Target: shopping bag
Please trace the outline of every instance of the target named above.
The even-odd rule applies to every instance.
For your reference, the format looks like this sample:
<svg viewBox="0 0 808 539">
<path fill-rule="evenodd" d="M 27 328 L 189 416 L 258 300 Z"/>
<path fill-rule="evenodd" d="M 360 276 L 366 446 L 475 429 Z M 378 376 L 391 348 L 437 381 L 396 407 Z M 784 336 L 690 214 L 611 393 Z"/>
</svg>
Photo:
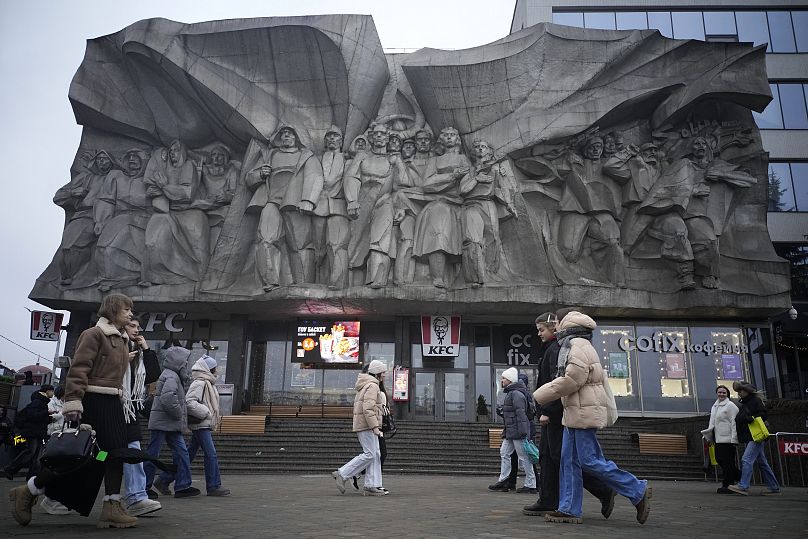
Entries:
<svg viewBox="0 0 808 539">
<path fill-rule="evenodd" d="M 523 442 L 523 446 L 525 453 L 530 460 L 534 464 L 539 464 L 539 450 L 537 446 L 533 442 L 526 438 Z"/>
<path fill-rule="evenodd" d="M 709 459 L 710 465 L 715 466 L 719 465 L 718 464 L 716 459 L 715 450 L 715 445 L 714 443 L 710 443 L 708 449 Z"/>
<path fill-rule="evenodd" d="M 766 440 L 771 436 L 765 423 L 761 417 L 758 416 L 753 418 L 753 422 L 749 423 L 749 429 L 752 436 L 753 441 L 757 442 L 761 442 Z"/>
</svg>

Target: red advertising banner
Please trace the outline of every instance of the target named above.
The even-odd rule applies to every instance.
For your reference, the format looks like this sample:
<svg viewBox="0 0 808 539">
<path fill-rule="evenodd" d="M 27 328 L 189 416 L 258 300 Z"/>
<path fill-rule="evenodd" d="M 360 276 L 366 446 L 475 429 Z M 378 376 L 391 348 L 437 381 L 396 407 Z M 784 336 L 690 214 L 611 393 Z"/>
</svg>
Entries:
<svg viewBox="0 0 808 539">
<path fill-rule="evenodd" d="M 453 356 L 455 357 L 459 355 L 461 317 L 457 315 L 450 316 L 421 316 L 422 340 L 422 355 L 428 357 L 442 357 Z"/>
<path fill-rule="evenodd" d="M 31 311 L 31 327 L 30 338 L 34 340 L 58 341 L 59 340 L 63 317 L 62 313 L 39 311 Z"/>
<path fill-rule="evenodd" d="M 799 442 L 783 440 L 781 439 L 778 444 L 780 454 L 786 456 L 808 456 L 808 442 Z"/>
</svg>

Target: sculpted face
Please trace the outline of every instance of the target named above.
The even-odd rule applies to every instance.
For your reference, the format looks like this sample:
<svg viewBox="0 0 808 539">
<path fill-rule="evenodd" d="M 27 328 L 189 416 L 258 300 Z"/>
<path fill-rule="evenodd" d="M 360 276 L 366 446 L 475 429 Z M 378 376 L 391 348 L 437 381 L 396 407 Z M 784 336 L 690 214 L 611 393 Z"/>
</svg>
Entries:
<svg viewBox="0 0 808 539">
<path fill-rule="evenodd" d="M 334 132 L 330 132 L 325 135 L 324 139 L 324 143 L 326 150 L 331 151 L 338 151 L 342 144 L 343 137 L 338 133 Z"/>
<path fill-rule="evenodd" d="M 176 142 L 170 146 L 169 151 L 169 158 L 172 164 L 177 164 L 180 158 L 181 152 L 180 144 Z"/>
<path fill-rule="evenodd" d="M 443 144 L 447 148 L 451 148 L 456 147 L 459 143 L 459 134 L 453 129 L 445 129 L 441 131 L 440 138 Z"/>
<path fill-rule="evenodd" d="M 692 144 L 692 152 L 694 156 L 700 159 L 706 157 L 708 147 L 706 139 L 702 137 L 696 137 Z"/>
<path fill-rule="evenodd" d="M 641 156 L 644 161 L 649 164 L 656 164 L 658 160 L 657 153 L 657 149 L 652 147 L 644 149 L 641 153 Z"/>
<path fill-rule="evenodd" d="M 388 149 L 389 152 L 400 152 L 402 147 L 402 139 L 397 135 L 393 134 L 389 136 Z"/>
<path fill-rule="evenodd" d="M 617 142 L 613 135 L 607 135 L 604 140 L 604 144 L 603 153 L 608 156 L 614 155 L 617 151 Z"/>
<path fill-rule="evenodd" d="M 106 154 L 100 153 L 95 159 L 96 166 L 100 172 L 105 173 L 109 172 L 112 167 L 112 162 Z"/>
<path fill-rule="evenodd" d="M 585 147 L 584 153 L 585 157 L 591 160 L 598 160 L 602 156 L 604 147 L 602 139 L 598 138 L 595 138 L 588 141 Z"/>
<path fill-rule="evenodd" d="M 430 151 L 432 144 L 432 137 L 426 132 L 421 132 L 417 133 L 415 139 L 417 151 L 421 153 L 427 153 Z"/>
<path fill-rule="evenodd" d="M 223 166 L 227 164 L 228 160 L 227 152 L 225 152 L 222 148 L 216 147 L 211 152 L 211 161 L 213 165 L 218 166 Z"/>
<path fill-rule="evenodd" d="M 411 140 L 406 140 L 408 141 L 403 142 L 401 150 L 402 156 L 406 159 L 411 157 L 415 154 L 417 150 L 417 146 L 415 142 Z"/>
<path fill-rule="evenodd" d="M 389 141 L 389 136 L 387 130 L 380 126 L 379 126 L 369 133 L 369 138 L 371 143 L 373 147 L 377 149 L 386 148 Z"/>
<path fill-rule="evenodd" d="M 487 159 L 493 155 L 493 150 L 490 146 L 486 141 L 475 141 L 473 144 L 473 149 L 474 155 L 477 161 L 483 161 Z"/>
<path fill-rule="evenodd" d="M 355 149 L 358 151 L 363 151 L 367 149 L 367 144 L 365 139 L 364 138 L 360 138 L 356 140 L 355 145 Z"/>
<path fill-rule="evenodd" d="M 139 154 L 135 152 L 131 152 L 126 155 L 126 163 L 127 171 L 130 176 L 134 176 L 138 175 L 141 170 L 143 166 L 143 162 Z"/>
<path fill-rule="evenodd" d="M 281 148 L 294 148 L 297 144 L 297 137 L 294 131 L 290 128 L 282 128 L 280 131 L 278 136 Z"/>
</svg>

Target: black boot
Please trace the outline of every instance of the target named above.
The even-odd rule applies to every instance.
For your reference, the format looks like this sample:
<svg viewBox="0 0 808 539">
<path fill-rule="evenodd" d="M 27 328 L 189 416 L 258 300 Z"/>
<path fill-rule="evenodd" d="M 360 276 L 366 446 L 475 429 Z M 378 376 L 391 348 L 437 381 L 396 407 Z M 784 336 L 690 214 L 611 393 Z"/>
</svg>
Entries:
<svg viewBox="0 0 808 539">
<path fill-rule="evenodd" d="M 507 483 L 507 481 L 499 481 L 489 486 L 488 485 L 488 489 L 492 491 L 504 492 L 508 492 L 510 489 Z"/>
<path fill-rule="evenodd" d="M 533 505 L 523 506 L 522 513 L 529 516 L 543 516 L 546 512 L 554 511 L 558 508 L 553 507 L 549 507 L 541 503 L 543 502 L 539 498 Z"/>
</svg>

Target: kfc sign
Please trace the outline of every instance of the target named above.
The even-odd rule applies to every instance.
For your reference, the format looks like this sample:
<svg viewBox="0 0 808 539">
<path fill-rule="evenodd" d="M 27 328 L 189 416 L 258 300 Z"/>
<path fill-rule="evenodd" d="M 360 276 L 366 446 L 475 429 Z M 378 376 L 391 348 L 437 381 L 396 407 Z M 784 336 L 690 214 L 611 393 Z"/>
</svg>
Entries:
<svg viewBox="0 0 808 539">
<path fill-rule="evenodd" d="M 56 341 L 60 340 L 60 334 L 63 318 L 63 313 L 39 311 L 31 311 L 31 328 L 30 339 L 35 340 Z"/>
<path fill-rule="evenodd" d="M 779 440 L 779 453 L 786 456 L 808 456 L 808 442 L 796 442 L 783 440 Z"/>
<path fill-rule="evenodd" d="M 461 316 L 421 316 L 422 344 L 422 356 L 427 357 L 456 357 L 459 355 L 460 343 L 460 332 Z"/>
</svg>

